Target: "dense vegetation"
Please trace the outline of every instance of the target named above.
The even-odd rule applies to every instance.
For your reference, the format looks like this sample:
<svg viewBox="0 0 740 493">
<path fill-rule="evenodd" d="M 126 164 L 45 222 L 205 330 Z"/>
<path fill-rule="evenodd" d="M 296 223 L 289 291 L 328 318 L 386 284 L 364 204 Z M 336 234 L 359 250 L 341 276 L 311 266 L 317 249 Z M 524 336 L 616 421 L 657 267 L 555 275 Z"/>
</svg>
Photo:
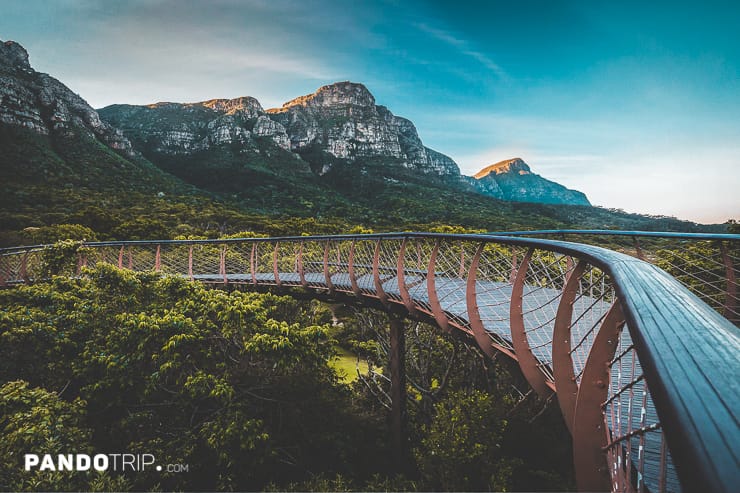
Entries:
<svg viewBox="0 0 740 493">
<path fill-rule="evenodd" d="M 328 364 L 338 343 L 361 351 L 377 368 L 385 365 L 372 333 L 383 333 L 383 316 L 344 314 L 342 326 L 331 327 L 329 311 L 317 303 L 302 303 L 277 295 L 212 290 L 183 280 L 121 270 L 103 264 L 80 279 L 55 278 L 50 282 L 0 292 L 0 490 L 176 489 L 197 490 L 225 489 L 250 490 L 270 489 L 317 490 L 371 489 L 460 490 L 567 488 L 571 484 L 567 433 L 553 408 L 517 392 L 523 381 L 496 362 L 487 362 L 469 346 L 426 326 L 414 325 L 408 355 L 410 404 L 409 453 L 403 466 L 391 462 L 385 409 L 365 378 L 347 386 Z M 144 472 L 113 473 L 22 471 L 23 453 L 109 453 L 114 452 L 153 453 L 159 463 L 189 464 L 188 473 Z"/>
</svg>

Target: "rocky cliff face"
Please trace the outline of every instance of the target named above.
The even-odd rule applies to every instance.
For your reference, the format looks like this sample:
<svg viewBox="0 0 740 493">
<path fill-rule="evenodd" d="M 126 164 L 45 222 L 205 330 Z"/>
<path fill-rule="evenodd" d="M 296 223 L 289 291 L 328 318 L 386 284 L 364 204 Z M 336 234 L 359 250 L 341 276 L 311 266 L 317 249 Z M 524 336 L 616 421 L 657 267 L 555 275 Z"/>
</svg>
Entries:
<svg viewBox="0 0 740 493">
<path fill-rule="evenodd" d="M 386 107 L 376 105 L 374 96 L 361 84 L 349 82 L 340 82 L 319 88 L 315 93 L 291 100 L 279 108 L 266 110 L 270 117 L 286 129 L 290 137 L 291 150 L 299 152 L 312 146 L 333 156 L 351 162 L 365 158 L 391 158 L 404 167 L 425 174 L 459 178 L 460 174 L 457 164 L 450 158 L 424 146 L 412 122 L 394 115 Z M 328 171 L 325 165 L 321 171 Z"/>
<path fill-rule="evenodd" d="M 226 144 L 234 145 L 246 152 L 256 152 L 258 145 L 253 137 L 262 137 L 272 140 L 278 147 L 289 149 L 289 139 L 284 128 L 279 124 L 267 118 L 259 102 L 250 96 L 235 99 L 217 99 L 190 104 L 176 103 L 158 103 L 145 106 L 123 105 L 112 105 L 100 110 L 101 116 L 111 124 L 123 129 L 126 135 L 147 153 L 158 153 L 174 155 L 183 154 L 190 154 Z"/>
<path fill-rule="evenodd" d="M 521 158 L 514 158 L 490 165 L 477 173 L 468 181 L 482 193 L 504 200 L 553 204 L 586 205 L 591 205 L 586 196 L 581 192 L 569 189 L 557 183 L 547 180 L 536 174 L 532 173 L 528 165 Z"/>
<path fill-rule="evenodd" d="M 20 45 L 12 41 L 0 42 L 0 122 L 27 128 L 44 135 L 55 134 L 70 134 L 81 131 L 101 141 L 110 147 L 130 156 L 135 154 L 130 142 L 123 136 L 122 132 L 101 120 L 97 112 L 80 97 L 56 79 L 46 74 L 36 72 L 31 68 L 26 50 Z"/>
</svg>

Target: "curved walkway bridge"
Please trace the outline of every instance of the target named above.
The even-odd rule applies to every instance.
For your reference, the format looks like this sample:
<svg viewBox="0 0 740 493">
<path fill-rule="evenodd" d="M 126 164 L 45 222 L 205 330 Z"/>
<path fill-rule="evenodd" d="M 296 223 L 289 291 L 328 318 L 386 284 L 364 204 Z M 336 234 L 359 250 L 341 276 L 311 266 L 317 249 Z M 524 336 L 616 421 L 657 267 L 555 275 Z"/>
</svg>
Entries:
<svg viewBox="0 0 740 493">
<path fill-rule="evenodd" d="M 545 231 L 470 235 L 413 233 L 215 240 L 101 242 L 85 243 L 77 252 L 77 269 L 103 261 L 134 270 L 155 270 L 211 284 L 285 288 L 289 294 L 365 304 L 437 324 L 443 331 L 456 331 L 475 342 L 487 356 L 499 351 L 517 361 L 530 386 L 544 398 L 554 392 L 572 437 L 578 488 L 589 491 L 737 491 L 740 486 L 740 427 L 737 420 L 740 401 L 740 322 L 736 267 L 740 261 L 740 235 L 715 235 L 596 231 Z M 44 278 L 47 245 L 0 250 L 0 286 L 7 287 Z M 587 244 L 607 242 L 621 252 Z M 74 265 L 63 274 L 76 275 Z"/>
</svg>

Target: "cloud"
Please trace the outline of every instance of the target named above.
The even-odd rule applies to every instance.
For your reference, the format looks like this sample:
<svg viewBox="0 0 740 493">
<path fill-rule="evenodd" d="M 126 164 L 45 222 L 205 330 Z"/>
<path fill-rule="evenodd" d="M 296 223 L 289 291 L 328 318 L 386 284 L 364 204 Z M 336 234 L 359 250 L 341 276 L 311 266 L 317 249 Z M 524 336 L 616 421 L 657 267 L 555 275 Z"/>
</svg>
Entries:
<svg viewBox="0 0 740 493">
<path fill-rule="evenodd" d="M 415 23 L 414 26 L 420 31 L 445 44 L 456 49 L 459 53 L 476 61 L 484 67 L 495 74 L 500 80 L 508 80 L 509 76 L 504 69 L 485 54 L 473 48 L 470 42 L 462 38 L 456 36 L 450 32 L 430 26 L 425 23 Z"/>
</svg>

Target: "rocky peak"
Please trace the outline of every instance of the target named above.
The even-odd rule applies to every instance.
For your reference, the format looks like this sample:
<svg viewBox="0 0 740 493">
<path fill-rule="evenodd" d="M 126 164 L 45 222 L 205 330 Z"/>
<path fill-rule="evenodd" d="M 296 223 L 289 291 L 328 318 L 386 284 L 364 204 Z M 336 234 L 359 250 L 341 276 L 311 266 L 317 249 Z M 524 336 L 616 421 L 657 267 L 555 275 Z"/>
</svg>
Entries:
<svg viewBox="0 0 740 493">
<path fill-rule="evenodd" d="M 529 166 L 520 158 L 512 158 L 486 167 L 474 175 L 471 184 L 481 193 L 505 200 L 527 202 L 554 204 L 591 205 L 586 196 L 581 192 L 569 189 L 557 183 L 546 179 L 532 172 Z"/>
<path fill-rule="evenodd" d="M 258 100 L 252 97 L 245 96 L 233 99 L 215 99 L 199 103 L 206 107 L 210 108 L 214 110 L 228 115 L 239 114 L 244 114 L 256 117 L 260 114 L 264 114 L 264 110 Z"/>
<path fill-rule="evenodd" d="M 426 174 L 450 177 L 460 177 L 459 168 L 453 160 L 424 146 L 412 122 L 394 115 L 385 107 L 376 105 L 374 97 L 363 84 L 343 81 L 321 87 L 312 94 L 293 99 L 278 108 L 266 110 L 269 117 L 283 125 L 290 137 L 290 149 L 300 153 L 307 149 L 319 150 L 333 157 L 352 162 L 378 158 L 385 158 L 396 165 Z M 315 167 L 327 171 L 332 167 L 330 158 L 326 162 L 314 163 Z"/>
<path fill-rule="evenodd" d="M 4 42 L 0 41 L 0 64 L 7 65 L 27 70 L 30 69 L 29 56 L 27 51 L 19 44 L 13 41 L 6 41 Z"/>
<path fill-rule="evenodd" d="M 474 178 L 481 179 L 492 173 L 496 175 L 511 173 L 522 175 L 531 173 L 531 170 L 527 164 L 520 158 L 513 158 L 496 163 L 486 167 L 474 175 Z"/>
<path fill-rule="evenodd" d="M 363 84 L 355 83 L 348 81 L 344 81 L 320 87 L 317 91 L 312 94 L 296 98 L 283 104 L 282 108 L 278 109 L 268 110 L 268 112 L 277 112 L 284 111 L 296 106 L 310 107 L 312 106 L 325 107 L 351 105 L 369 107 L 375 106 L 375 98 Z"/>
<path fill-rule="evenodd" d="M 58 80 L 46 74 L 36 72 L 29 64 L 27 51 L 14 41 L 0 42 L 0 123 L 23 127 L 44 135 L 71 135 L 85 133 L 99 140 L 105 144 L 129 156 L 135 155 L 130 143 L 119 130 L 101 121 L 98 113 L 81 98 Z"/>
</svg>

